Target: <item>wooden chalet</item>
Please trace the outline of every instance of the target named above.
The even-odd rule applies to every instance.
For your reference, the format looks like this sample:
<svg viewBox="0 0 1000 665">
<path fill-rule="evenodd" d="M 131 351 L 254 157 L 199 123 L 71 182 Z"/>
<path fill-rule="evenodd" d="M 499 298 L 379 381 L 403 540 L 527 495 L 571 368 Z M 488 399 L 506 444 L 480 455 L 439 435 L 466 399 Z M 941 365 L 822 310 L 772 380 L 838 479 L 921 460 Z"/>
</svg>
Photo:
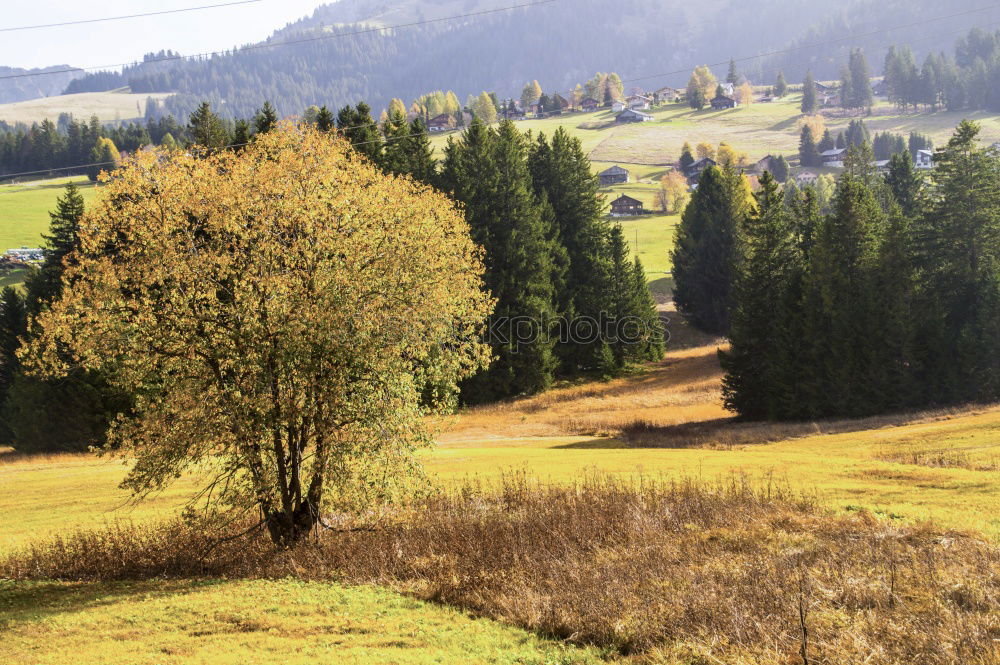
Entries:
<svg viewBox="0 0 1000 665">
<path fill-rule="evenodd" d="M 591 98 L 586 98 L 581 101 L 579 106 L 582 111 L 588 112 L 592 112 L 597 111 L 600 106 L 600 102 L 598 100 Z"/>
<path fill-rule="evenodd" d="M 632 109 L 625 109 L 616 116 L 616 123 L 620 124 L 633 123 L 648 122 L 654 120 L 653 116 L 644 112 Z"/>
<path fill-rule="evenodd" d="M 834 148 L 820 153 L 820 157 L 824 166 L 837 167 L 843 167 L 843 161 L 848 153 L 847 149 L 841 148 Z"/>
<path fill-rule="evenodd" d="M 652 100 L 650 98 L 643 95 L 632 95 L 627 98 L 626 101 L 628 108 L 635 110 L 646 110 L 650 108 Z"/>
<path fill-rule="evenodd" d="M 428 131 L 435 132 L 448 131 L 456 128 L 456 124 L 455 119 L 449 114 L 441 114 L 436 116 L 428 121 Z"/>
<path fill-rule="evenodd" d="M 637 216 L 645 214 L 646 212 L 641 201 L 623 194 L 619 197 L 611 202 L 611 216 L 616 217 Z"/>
<path fill-rule="evenodd" d="M 703 171 L 713 166 L 718 165 L 716 161 L 710 158 L 704 158 L 689 165 L 684 171 L 685 176 L 690 180 L 697 180 Z"/>
<path fill-rule="evenodd" d="M 630 172 L 622 167 L 616 165 L 600 173 L 599 174 L 600 186 L 607 187 L 619 184 L 627 184 L 630 179 Z"/>
<path fill-rule="evenodd" d="M 653 98 L 655 103 L 659 104 L 672 102 L 680 97 L 681 95 L 680 91 L 674 88 L 668 86 L 660 89 L 653 93 Z"/>
<path fill-rule="evenodd" d="M 735 108 L 737 104 L 734 98 L 724 95 L 719 95 L 711 100 L 711 105 L 714 110 L 723 110 Z"/>
</svg>

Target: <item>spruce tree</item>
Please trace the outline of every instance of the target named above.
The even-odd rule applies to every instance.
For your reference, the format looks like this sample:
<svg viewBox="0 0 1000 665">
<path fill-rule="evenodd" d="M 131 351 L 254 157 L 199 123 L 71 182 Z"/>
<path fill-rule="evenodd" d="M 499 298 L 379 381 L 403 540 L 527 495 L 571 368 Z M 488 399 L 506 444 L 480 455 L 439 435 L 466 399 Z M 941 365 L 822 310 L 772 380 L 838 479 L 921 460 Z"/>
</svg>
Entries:
<svg viewBox="0 0 1000 665">
<path fill-rule="evenodd" d="M 5 394 L 2 421 L 9 430 L 9 436 L 18 451 L 29 452 L 73 450 L 82 451 L 93 445 L 101 445 L 111 420 L 129 406 L 129 397 L 109 388 L 104 378 L 96 373 L 73 370 L 63 379 L 49 380 L 26 375 L 8 354 L 3 362 L 12 373 Z M 63 196 L 58 199 L 56 210 L 50 213 L 49 233 L 45 235 L 44 262 L 25 281 L 25 295 L 22 303 L 16 303 L 13 297 L 5 296 L 3 306 L 9 308 L 3 325 L 9 327 L 0 337 L 6 336 L 4 354 L 15 348 L 15 342 L 10 336 L 15 328 L 20 329 L 22 338 L 30 338 L 35 317 L 61 296 L 65 269 L 73 264 L 74 252 L 79 250 L 79 230 L 84 211 L 84 202 L 76 187 L 69 183 Z M 47 413 L 47 418 L 38 418 L 39 413 Z"/>
<path fill-rule="evenodd" d="M 735 59 L 730 59 L 729 66 L 726 81 L 734 86 L 739 82 L 739 75 L 737 69 Z"/>
<path fill-rule="evenodd" d="M 689 143 L 685 142 L 682 148 L 681 155 L 679 159 L 679 165 L 681 170 L 685 170 L 696 161 Z"/>
<path fill-rule="evenodd" d="M 385 143 L 382 164 L 386 171 L 396 174 L 409 174 L 411 169 L 408 140 L 409 136 L 409 126 L 404 115 L 394 108 L 389 114 L 382 127 L 385 138 Z"/>
<path fill-rule="evenodd" d="M 886 216 L 874 193 L 863 180 L 846 172 L 839 180 L 833 203 L 833 212 L 820 223 L 810 255 L 810 266 L 806 288 L 806 312 L 815 362 L 813 373 L 815 392 L 803 397 L 803 401 L 811 405 L 815 416 L 861 416 L 877 412 L 880 387 L 872 379 L 875 337 L 883 331 L 875 290 L 875 278 L 880 237 L 885 228 Z"/>
<path fill-rule="evenodd" d="M 0 293 L 0 406 L 6 401 L 16 376 L 20 369 L 20 362 L 16 353 L 20 347 L 21 339 L 27 332 L 27 321 L 23 298 L 16 289 L 8 286 Z M 14 441 L 6 419 L 0 417 L 0 441 L 5 445 L 13 445 Z"/>
<path fill-rule="evenodd" d="M 674 301 L 679 311 L 696 327 L 703 331 L 718 335 L 727 335 L 733 300 L 733 285 L 742 236 L 742 220 L 748 209 L 750 196 L 744 179 L 729 168 L 711 167 L 703 172 L 699 184 L 682 216 L 676 231 L 674 248 L 671 255 L 674 284 Z"/>
<path fill-rule="evenodd" d="M 332 131 L 335 127 L 335 119 L 331 111 L 324 105 L 319 110 L 316 117 L 316 126 L 319 131 L 326 132 Z"/>
<path fill-rule="evenodd" d="M 777 77 L 776 83 L 774 87 L 774 94 L 779 98 L 783 98 L 787 93 L 788 87 L 783 70 L 779 71 Z"/>
<path fill-rule="evenodd" d="M 800 165 L 804 167 L 814 167 L 820 165 L 820 155 L 811 126 L 807 124 L 802 127 L 800 138 L 799 155 Z"/>
<path fill-rule="evenodd" d="M 849 62 L 850 98 L 850 108 L 870 110 L 874 102 L 873 92 L 870 81 L 871 76 L 869 67 L 863 51 L 858 48 L 852 50 Z"/>
<path fill-rule="evenodd" d="M 817 147 L 818 151 L 821 153 L 834 149 L 836 145 L 835 141 L 829 129 L 826 129 Z"/>
<path fill-rule="evenodd" d="M 256 114 L 254 120 L 254 129 L 256 134 L 264 134 L 276 128 L 278 123 L 278 115 L 274 108 L 269 101 L 265 101 L 264 105 Z"/>
<path fill-rule="evenodd" d="M 912 218 L 917 212 L 920 207 L 920 200 L 923 181 L 921 177 L 916 171 L 908 153 L 895 153 L 890 159 L 889 170 L 885 176 L 886 182 L 895 200 L 901 208 L 903 214 Z"/>
<path fill-rule="evenodd" d="M 344 137 L 348 139 L 356 151 L 366 157 L 380 167 L 383 163 L 383 139 L 377 124 L 372 117 L 370 108 L 365 102 L 359 102 L 356 107 L 345 106 L 338 112 L 337 121 L 337 128 Z"/>
<path fill-rule="evenodd" d="M 211 106 L 208 102 L 203 102 L 190 116 L 187 130 L 192 144 L 210 152 L 222 149 L 226 146 L 229 140 L 228 133 L 221 119 L 212 111 Z"/>
<path fill-rule="evenodd" d="M 984 150 L 978 144 L 979 124 L 963 120 L 945 148 L 935 155 L 934 189 L 924 213 L 915 220 L 915 261 L 921 276 L 921 291 L 917 319 L 920 323 L 921 358 L 924 372 L 919 383 L 928 388 L 928 399 L 934 401 L 994 400 L 997 381 L 996 368 L 1000 366 L 1000 335 L 988 325 L 1000 307 L 997 284 L 1000 280 L 1000 159 L 992 150 Z"/>
<path fill-rule="evenodd" d="M 416 116 L 409 125 L 409 135 L 407 141 L 409 152 L 409 175 L 419 182 L 430 185 L 436 184 L 438 175 L 436 158 L 434 156 L 434 150 L 430 142 L 427 126 L 422 118 Z"/>
<path fill-rule="evenodd" d="M 559 269 L 557 233 L 534 194 L 527 164 L 525 140 L 510 120 L 501 121 L 498 130 L 491 130 L 476 117 L 459 142 L 450 140 L 446 149 L 442 181 L 444 188 L 463 204 L 473 237 L 484 248 L 486 268 L 485 284 L 497 301 L 490 323 L 490 341 L 496 358 L 490 368 L 465 382 L 462 391 L 463 400 L 474 403 L 536 393 L 547 388 L 553 380 L 557 364 L 552 327 L 556 321 L 556 290 L 553 285 Z"/>
<path fill-rule="evenodd" d="M 72 252 L 78 248 L 79 242 L 78 237 L 81 219 L 85 211 L 84 200 L 78 189 L 72 182 L 65 186 L 64 194 L 57 199 L 55 211 L 49 213 L 50 217 L 49 233 L 42 236 L 46 242 L 43 251 L 44 259 L 40 267 L 28 275 L 25 281 L 26 305 L 27 315 L 32 319 L 44 308 L 59 298 L 62 292 L 62 277 L 66 267 L 65 263 Z"/>
<path fill-rule="evenodd" d="M 615 360 L 615 366 L 620 369 L 630 362 L 661 361 L 664 352 L 663 331 L 656 305 L 649 291 L 644 270 L 638 258 L 631 259 L 629 247 L 620 224 L 614 224 L 609 232 L 609 258 L 610 272 L 608 300 L 614 313 L 606 321 L 607 329 L 604 336 Z"/>
<path fill-rule="evenodd" d="M 607 281 L 611 279 L 609 263 L 609 227 L 603 216 L 603 204 L 598 192 L 599 186 L 579 140 L 560 127 L 553 135 L 551 142 L 543 135 L 539 136 L 532 147 L 529 162 L 535 192 L 551 206 L 557 226 L 559 242 L 565 248 L 566 272 L 565 285 L 558 294 L 559 310 L 571 320 L 591 319 L 598 322 L 603 314 L 618 317 L 622 315 L 607 299 Z M 571 374 L 594 365 L 598 351 L 597 340 L 575 338 L 568 344 L 560 345 L 559 352 L 564 372 Z"/>
<path fill-rule="evenodd" d="M 783 183 L 787 181 L 790 171 L 790 167 L 787 161 L 783 155 L 779 155 L 778 157 L 772 160 L 772 174 L 779 183 Z"/>
<path fill-rule="evenodd" d="M 726 374 L 723 383 L 724 405 L 746 419 L 774 419 L 783 416 L 785 399 L 782 369 L 787 359 L 785 327 L 794 314 L 787 311 L 790 282 L 802 255 L 797 251 L 794 234 L 778 182 L 767 172 L 760 178 L 760 189 L 755 196 L 757 205 L 746 218 L 744 248 L 736 273 L 729 351 L 720 353 L 720 359 Z"/>
<path fill-rule="evenodd" d="M 808 71 L 803 86 L 803 93 L 801 105 L 801 112 L 806 115 L 812 115 L 816 113 L 818 109 L 818 103 L 815 83 L 811 71 Z"/>
</svg>

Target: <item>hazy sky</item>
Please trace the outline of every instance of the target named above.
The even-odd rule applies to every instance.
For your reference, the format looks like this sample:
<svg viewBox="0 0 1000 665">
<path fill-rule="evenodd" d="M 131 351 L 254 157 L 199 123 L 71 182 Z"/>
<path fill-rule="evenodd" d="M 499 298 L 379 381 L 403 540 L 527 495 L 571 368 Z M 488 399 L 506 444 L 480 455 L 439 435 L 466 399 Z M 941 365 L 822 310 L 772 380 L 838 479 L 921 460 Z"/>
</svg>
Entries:
<svg viewBox="0 0 1000 665">
<path fill-rule="evenodd" d="M 329 0 L 263 0 L 256 3 L 147 18 L 141 18 L 84 25 L 0 32 L 0 66 L 33 67 L 63 64 L 83 67 L 115 64 L 140 58 L 145 53 L 169 48 L 184 54 L 220 50 L 266 38 L 275 29 L 308 14 Z M 0 28 L 6 28 L 117 16 L 225 3 L 232 0 L 106 0 L 100 3 L 87 3 L 76 0 L 6 0 L 4 4 Z"/>
</svg>

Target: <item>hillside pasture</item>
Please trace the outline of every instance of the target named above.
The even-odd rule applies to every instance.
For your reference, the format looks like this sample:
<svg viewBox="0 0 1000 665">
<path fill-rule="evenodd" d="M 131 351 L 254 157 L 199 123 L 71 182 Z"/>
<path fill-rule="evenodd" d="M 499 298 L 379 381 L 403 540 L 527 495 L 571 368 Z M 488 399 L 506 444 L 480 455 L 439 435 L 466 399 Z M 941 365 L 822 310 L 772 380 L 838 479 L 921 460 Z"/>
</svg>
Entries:
<svg viewBox="0 0 1000 665">
<path fill-rule="evenodd" d="M 20 123 L 28 125 L 47 119 L 56 122 L 61 114 L 66 113 L 78 119 L 85 120 L 96 114 L 101 123 L 108 123 L 140 119 L 144 117 L 146 109 L 146 99 L 151 98 L 160 101 L 168 97 L 170 93 L 155 93 L 133 94 L 126 87 L 119 90 L 54 96 L 0 105 L 0 119 L 12 125 Z"/>
<path fill-rule="evenodd" d="M 434 423 L 438 443 L 421 457 L 433 481 L 445 485 L 474 478 L 493 479 L 504 473 L 525 472 L 545 482 L 569 483 L 595 471 L 626 477 L 700 478 L 708 482 L 738 474 L 761 482 L 775 478 L 798 491 L 815 492 L 822 506 L 841 511 L 863 508 L 910 523 L 930 519 L 947 528 L 970 529 L 1000 538 L 1000 452 L 1000 406 L 988 406 L 944 412 L 906 414 L 856 421 L 846 420 L 780 425 L 738 423 L 722 408 L 716 344 L 673 351 L 666 360 L 634 375 L 610 381 L 563 386 L 539 396 L 469 410 Z M 0 529 L 0 551 L 78 527 L 91 528 L 122 521 L 142 523 L 175 515 L 192 494 L 198 477 L 183 478 L 166 492 L 134 506 L 117 486 L 126 471 L 120 461 L 80 456 L 57 456 L 49 458 L 16 458 L 0 465 L 0 509 L 7 518 Z"/>
<path fill-rule="evenodd" d="M 55 209 L 57 199 L 61 196 L 67 183 L 72 182 L 78 186 L 85 200 L 90 201 L 96 194 L 96 187 L 86 177 L 76 176 L 72 177 L 43 180 L 34 180 L 9 184 L 0 184 L 0 253 L 10 248 L 29 247 L 38 247 L 42 242 L 42 235 L 48 231 L 50 219 L 49 212 Z"/>
</svg>

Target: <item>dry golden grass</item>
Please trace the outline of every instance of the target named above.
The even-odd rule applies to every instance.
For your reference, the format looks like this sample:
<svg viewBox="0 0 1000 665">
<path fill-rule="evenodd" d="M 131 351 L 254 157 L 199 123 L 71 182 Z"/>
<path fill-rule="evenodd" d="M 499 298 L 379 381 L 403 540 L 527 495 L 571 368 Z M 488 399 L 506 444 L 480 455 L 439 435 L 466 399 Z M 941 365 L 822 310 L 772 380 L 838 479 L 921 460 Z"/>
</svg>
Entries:
<svg viewBox="0 0 1000 665">
<path fill-rule="evenodd" d="M 715 345 L 671 352 L 664 362 L 649 366 L 642 374 L 609 381 L 559 388 L 534 397 L 466 410 L 448 422 L 440 439 L 441 443 L 497 438 L 578 435 L 613 435 L 639 421 L 664 426 L 721 419 L 730 416 L 721 406 L 721 374 Z"/>
<path fill-rule="evenodd" d="M 214 544 L 205 526 L 169 525 L 76 534 L 0 559 L 0 576 L 12 579 L 121 580 L 185 577 L 291 577 L 388 586 L 421 598 L 443 602 L 577 644 L 601 646 L 640 662 L 682 664 L 865 663 L 869 665 L 996 664 L 1000 652 L 1000 548 L 967 534 L 939 531 L 927 525 L 900 526 L 864 512 L 836 515 L 820 509 L 811 499 L 774 485 L 753 486 L 741 480 L 710 486 L 689 482 L 618 481 L 594 477 L 571 485 L 540 486 L 517 476 L 490 486 L 466 485 L 419 501 L 392 523 L 374 528 L 345 520 L 292 551 L 275 551 L 263 536 Z"/>
</svg>

